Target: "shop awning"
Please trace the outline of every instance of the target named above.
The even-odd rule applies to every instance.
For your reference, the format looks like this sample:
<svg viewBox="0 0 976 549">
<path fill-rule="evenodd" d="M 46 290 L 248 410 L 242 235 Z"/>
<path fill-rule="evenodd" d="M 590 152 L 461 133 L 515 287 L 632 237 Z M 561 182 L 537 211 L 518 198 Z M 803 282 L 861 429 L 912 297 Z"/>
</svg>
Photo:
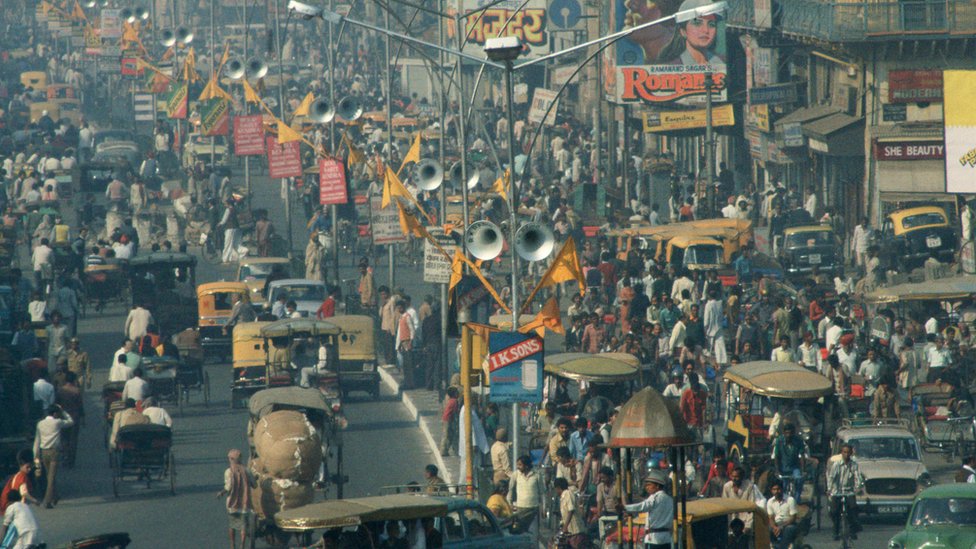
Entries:
<svg viewBox="0 0 976 549">
<path fill-rule="evenodd" d="M 777 126 L 785 124 L 810 122 L 808 121 L 819 119 L 837 113 L 841 113 L 841 108 L 831 105 L 819 105 L 810 107 L 798 109 L 791 113 L 775 121 Z"/>
<path fill-rule="evenodd" d="M 944 131 L 941 123 L 934 124 L 927 122 L 921 123 L 903 123 L 881 126 L 876 126 L 871 129 L 873 138 L 881 142 L 910 140 L 923 141 L 942 141 L 944 137 Z"/>
<path fill-rule="evenodd" d="M 864 117 L 853 117 L 843 113 L 835 113 L 828 116 L 802 124 L 803 134 L 809 138 L 809 149 L 832 156 L 864 156 Z"/>
</svg>

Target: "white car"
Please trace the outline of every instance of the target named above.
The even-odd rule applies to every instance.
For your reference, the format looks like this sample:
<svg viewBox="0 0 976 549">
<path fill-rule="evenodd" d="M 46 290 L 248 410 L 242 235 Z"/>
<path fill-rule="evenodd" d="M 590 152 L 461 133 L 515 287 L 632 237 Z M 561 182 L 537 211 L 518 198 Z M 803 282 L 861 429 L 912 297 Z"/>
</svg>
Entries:
<svg viewBox="0 0 976 549">
<path fill-rule="evenodd" d="M 278 296 L 284 293 L 287 301 L 294 301 L 297 306 L 296 310 L 304 317 L 314 317 L 320 306 L 327 296 L 326 287 L 323 282 L 306 279 L 283 279 L 273 281 L 269 284 L 267 304 L 271 305 L 277 302 Z"/>
<path fill-rule="evenodd" d="M 858 512 L 875 515 L 904 515 L 908 513 L 917 494 L 932 484 L 932 479 L 922 460 L 922 454 L 916 437 L 909 429 L 907 420 L 864 420 L 863 424 L 856 422 L 846 422 L 837 432 L 833 447 L 834 455 L 828 464 L 827 471 L 838 460 L 841 446 L 846 443 L 850 444 L 864 480 L 864 491 L 857 495 Z"/>
<path fill-rule="evenodd" d="M 227 143 L 224 136 L 213 136 L 214 141 L 213 150 L 211 148 L 211 137 L 202 135 L 198 133 L 194 133 L 189 135 L 183 154 L 183 163 L 184 167 L 191 167 L 198 161 L 202 161 L 206 166 L 210 166 L 211 153 L 213 153 L 214 161 L 214 165 L 224 165 L 229 157 Z"/>
</svg>

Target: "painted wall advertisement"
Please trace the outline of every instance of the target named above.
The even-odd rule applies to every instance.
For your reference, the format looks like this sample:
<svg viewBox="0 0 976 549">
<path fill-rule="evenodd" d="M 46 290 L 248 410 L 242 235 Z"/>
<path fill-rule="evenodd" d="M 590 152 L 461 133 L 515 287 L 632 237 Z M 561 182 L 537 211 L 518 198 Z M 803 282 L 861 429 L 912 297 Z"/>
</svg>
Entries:
<svg viewBox="0 0 976 549">
<path fill-rule="evenodd" d="M 973 107 L 976 103 L 976 87 L 971 85 L 976 77 L 976 71 L 954 70 L 946 70 L 943 75 L 944 87 L 944 117 L 946 193 L 976 193 L 976 111 Z"/>
<path fill-rule="evenodd" d="M 636 32 L 622 39 L 614 46 L 615 54 L 611 61 L 615 68 L 612 78 L 617 102 L 630 103 L 657 104 L 674 102 L 689 105 L 700 105 L 705 102 L 705 73 L 711 73 L 713 78 L 712 97 L 714 101 L 726 101 L 726 45 L 724 21 L 720 15 L 710 15 L 680 23 L 667 22 Z M 623 0 L 611 0 L 610 14 L 613 31 L 622 31 L 676 13 L 682 4 L 678 1 L 638 2 Z"/>
<path fill-rule="evenodd" d="M 497 332 L 489 334 L 489 348 L 488 365 L 491 389 L 490 401 L 498 403 L 542 403 L 543 387 L 544 348 L 542 339 L 534 335 L 523 334 L 516 332 Z"/>
<path fill-rule="evenodd" d="M 548 25 L 547 0 L 528 0 L 523 7 L 523 2 L 518 0 L 503 0 L 499 2 L 491 0 L 464 0 L 464 8 L 466 12 L 481 10 L 481 16 L 466 17 L 467 42 L 464 49 L 465 53 L 481 57 L 485 54 L 483 48 L 487 39 L 508 36 L 516 36 L 523 42 L 524 58 L 534 58 L 550 53 L 550 45 Z M 448 37 L 454 39 L 454 25 L 448 25 Z M 511 20 L 505 28 L 505 22 Z"/>
</svg>

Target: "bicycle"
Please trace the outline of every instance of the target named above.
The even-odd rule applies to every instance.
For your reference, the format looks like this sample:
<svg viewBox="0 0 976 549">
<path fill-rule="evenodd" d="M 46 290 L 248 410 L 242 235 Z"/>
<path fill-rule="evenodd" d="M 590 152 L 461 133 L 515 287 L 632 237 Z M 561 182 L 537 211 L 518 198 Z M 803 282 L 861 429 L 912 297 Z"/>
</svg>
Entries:
<svg viewBox="0 0 976 549">
<path fill-rule="evenodd" d="M 848 512 L 848 499 L 856 495 L 853 493 L 840 493 L 831 495 L 831 500 L 835 500 L 840 508 L 836 511 L 839 515 L 840 527 L 839 525 L 841 549 L 851 549 L 853 546 L 851 542 L 856 533 L 852 532 Z"/>
</svg>

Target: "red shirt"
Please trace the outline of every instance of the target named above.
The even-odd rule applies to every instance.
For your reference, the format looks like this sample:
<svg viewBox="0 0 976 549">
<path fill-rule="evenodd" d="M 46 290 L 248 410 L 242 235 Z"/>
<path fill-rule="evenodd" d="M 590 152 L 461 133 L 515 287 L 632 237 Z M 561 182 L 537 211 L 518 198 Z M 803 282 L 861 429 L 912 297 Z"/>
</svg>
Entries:
<svg viewBox="0 0 976 549">
<path fill-rule="evenodd" d="M 335 307 L 336 303 L 335 299 L 330 295 L 321 305 L 317 311 L 316 317 L 319 319 L 327 318 L 335 316 Z"/>
<path fill-rule="evenodd" d="M 457 414 L 459 410 L 459 406 L 458 399 L 454 398 L 449 398 L 445 404 L 444 409 L 442 415 L 442 421 L 448 422 L 454 418 Z"/>
<path fill-rule="evenodd" d="M 9 504 L 9 494 L 13 491 L 20 491 L 21 487 L 26 485 L 29 492 L 30 488 L 30 483 L 29 474 L 19 471 L 14 475 L 13 475 L 0 492 L 0 513 L 5 512 Z"/>
<path fill-rule="evenodd" d="M 680 400 L 680 408 L 683 418 L 688 425 L 698 427 L 704 427 L 704 416 L 706 401 L 706 393 L 701 390 L 694 392 L 689 386 L 682 394 Z"/>
</svg>

